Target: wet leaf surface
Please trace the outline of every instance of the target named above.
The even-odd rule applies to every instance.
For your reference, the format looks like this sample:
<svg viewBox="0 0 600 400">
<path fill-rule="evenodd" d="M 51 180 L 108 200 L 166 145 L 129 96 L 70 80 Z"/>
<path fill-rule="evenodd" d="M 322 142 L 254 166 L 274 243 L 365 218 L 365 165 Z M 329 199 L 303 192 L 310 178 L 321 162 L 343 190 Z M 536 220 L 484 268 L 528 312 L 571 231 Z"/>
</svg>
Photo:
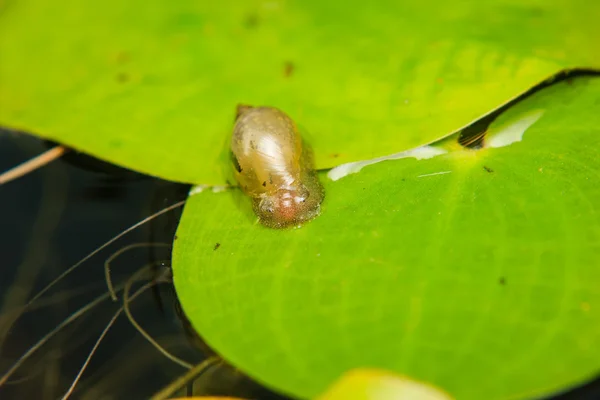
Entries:
<svg viewBox="0 0 600 400">
<path fill-rule="evenodd" d="M 305 398 L 317 395 L 348 369 L 366 366 L 387 369 L 439 387 L 459 399 L 525 399 L 550 394 L 590 379 L 600 369 L 600 285 L 600 223 L 598 216 L 600 201 L 600 79 L 585 77 L 559 83 L 539 92 L 505 112 L 492 123 L 480 149 L 462 148 L 455 137 L 436 145 L 448 152 L 426 160 L 408 158 L 367 165 L 359 172 L 334 181 L 322 174 L 326 197 L 320 217 L 296 230 L 272 230 L 256 224 L 248 200 L 236 190 L 216 193 L 206 190 L 189 198 L 178 230 L 174 253 L 174 279 L 184 310 L 199 333 L 225 358 L 268 386 Z M 514 142 L 514 127 L 533 114 L 540 116 L 522 131 L 522 140 Z M 502 135 L 513 138 L 500 148 Z"/>
</svg>

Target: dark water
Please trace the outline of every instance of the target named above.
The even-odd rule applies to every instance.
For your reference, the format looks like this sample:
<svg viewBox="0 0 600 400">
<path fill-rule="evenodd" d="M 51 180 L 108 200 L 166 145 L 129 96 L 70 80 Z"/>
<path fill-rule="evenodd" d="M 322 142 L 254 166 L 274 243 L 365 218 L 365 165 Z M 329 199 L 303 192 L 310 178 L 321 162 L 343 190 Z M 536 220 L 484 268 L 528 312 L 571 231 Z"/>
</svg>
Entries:
<svg viewBox="0 0 600 400">
<path fill-rule="evenodd" d="M 44 335 L 73 313 L 107 291 L 104 275 L 104 260 L 125 246 L 138 243 L 171 243 L 182 209 L 178 208 L 159 217 L 129 233 L 84 263 L 58 283 L 24 313 L 17 312 L 35 294 L 69 267 L 119 233 L 148 216 L 186 197 L 190 186 L 164 181 L 118 168 L 73 152 L 36 172 L 0 187 L 0 218 L 3 228 L 0 234 L 0 345 L 0 376 Z M 98 348 L 71 397 L 78 399 L 146 399 L 186 371 L 163 356 L 134 329 L 125 316 L 121 314 Z M 13 398 L 57 399 L 61 397 L 69 387 L 103 329 L 120 306 L 123 296 L 119 292 L 119 302 L 106 301 L 87 312 L 34 353 L 0 389 L 0 399 Z M 178 357 L 193 365 L 207 357 L 190 337 L 179 315 L 172 284 L 163 284 L 145 292 L 131 304 L 132 314 L 153 338 Z M 110 266 L 115 285 L 122 283 L 143 266 L 154 262 L 158 272 L 170 268 L 170 247 L 139 246 L 119 256 Z M 223 367 L 210 371 L 211 379 L 196 386 L 196 393 L 203 394 L 244 395 L 269 399 L 278 397 L 254 385 L 230 368 Z M 49 145 L 26 135 L 0 131 L 0 172 L 43 152 Z M 10 317 L 18 314 L 19 318 L 10 326 Z"/>
<path fill-rule="evenodd" d="M 167 213 L 133 231 L 92 258 L 57 284 L 24 313 L 18 312 L 31 297 L 69 267 L 115 235 L 149 215 L 184 198 L 189 190 L 188 186 L 164 181 L 117 168 L 72 152 L 67 156 L 23 178 L 0 187 L 0 295 L 0 376 L 44 335 L 73 313 L 107 291 L 104 276 L 104 260 L 125 246 L 137 243 L 171 243 L 182 208 Z M 183 373 L 185 369 L 165 358 L 136 331 L 122 314 L 98 348 L 73 394 L 73 399 L 146 399 Z M 122 303 L 106 300 L 74 322 L 30 356 L 0 390 L 0 399 L 56 399 L 63 395 L 74 379 L 101 332 Z M 172 285 L 163 283 L 154 290 L 148 290 L 131 304 L 132 312 L 149 334 L 171 352 L 187 362 L 195 364 L 206 358 L 201 346 L 195 345 L 178 312 Z M 223 367 L 209 372 L 195 388 L 197 394 L 233 395 L 258 399 L 284 399 L 250 382 L 231 368 Z M 110 267 L 115 284 L 122 283 L 143 266 L 154 262 L 157 273 L 170 267 L 170 249 L 166 247 L 138 247 L 121 255 Z M 48 146 L 35 138 L 0 130 L 0 172 L 41 153 Z M 600 399 L 600 380 L 566 393 L 553 399 Z M 11 325 L 11 315 L 20 317 Z"/>
</svg>

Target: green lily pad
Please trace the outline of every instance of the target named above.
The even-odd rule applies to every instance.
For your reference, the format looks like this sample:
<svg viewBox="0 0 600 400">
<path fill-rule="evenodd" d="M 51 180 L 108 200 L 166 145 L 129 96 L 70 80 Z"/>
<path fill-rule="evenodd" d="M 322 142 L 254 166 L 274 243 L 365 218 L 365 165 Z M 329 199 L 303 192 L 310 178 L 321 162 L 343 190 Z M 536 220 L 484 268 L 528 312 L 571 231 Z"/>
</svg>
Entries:
<svg viewBox="0 0 600 400">
<path fill-rule="evenodd" d="M 286 111 L 311 134 L 317 168 L 328 168 L 342 163 L 383 155 L 424 144 L 458 129 L 563 68 L 600 66 L 598 14 L 600 3 L 584 0 L 520 1 L 468 2 L 378 0 L 350 6 L 347 1 L 297 0 L 225 0 L 216 5 L 209 1 L 117 0 L 97 1 L 76 0 L 63 7 L 50 0 L 4 0 L 0 7 L 0 125 L 36 133 L 120 165 L 171 180 L 207 184 L 221 184 L 226 181 L 220 157 L 232 127 L 236 104 L 271 105 Z"/>
<path fill-rule="evenodd" d="M 322 392 L 345 371 L 360 367 L 383 368 L 440 388 L 459 399 L 526 399 L 548 394 L 587 380 L 600 370 L 600 115 L 600 79 L 587 77 L 564 81 L 545 89 L 509 109 L 491 124 L 482 149 L 468 149 L 458 145 L 454 136 L 433 147 L 446 153 L 424 160 L 409 158 L 363 166 L 361 171 L 333 181 L 321 174 L 327 195 L 319 217 L 298 229 L 272 230 L 255 223 L 248 200 L 237 189 L 218 193 L 207 191 L 189 197 L 179 226 L 173 256 L 174 281 L 182 306 L 195 328 L 223 357 L 268 386 L 305 399 Z"/>
</svg>

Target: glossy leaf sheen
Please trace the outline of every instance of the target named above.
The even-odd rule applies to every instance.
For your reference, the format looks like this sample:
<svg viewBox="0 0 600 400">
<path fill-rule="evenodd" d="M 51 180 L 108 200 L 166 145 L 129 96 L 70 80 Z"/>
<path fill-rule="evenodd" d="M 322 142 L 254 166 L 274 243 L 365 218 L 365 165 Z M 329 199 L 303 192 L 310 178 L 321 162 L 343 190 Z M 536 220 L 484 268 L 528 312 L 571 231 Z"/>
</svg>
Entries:
<svg viewBox="0 0 600 400">
<path fill-rule="evenodd" d="M 367 369 L 359 369 L 350 371 L 343 376 L 330 387 L 325 394 L 320 396 L 315 400 L 453 400 L 442 392 L 435 388 L 406 378 L 383 371 Z"/>
<path fill-rule="evenodd" d="M 378 0 L 353 4 L 340 0 L 222 0 L 217 8 L 211 1 L 117 0 L 98 1 L 76 0 L 61 8 L 52 0 L 3 0 L 0 4 L 0 125 L 32 132 L 66 144 L 122 166 L 172 180 L 206 184 L 225 183 L 222 154 L 233 125 L 236 104 L 271 105 L 284 110 L 307 131 L 315 151 L 317 168 L 328 168 L 346 162 L 379 156 L 424 144 L 456 130 L 565 67 L 600 67 L 600 52 L 596 51 L 600 36 L 600 3 L 583 0 L 512 0 L 451 2 L 430 0 Z"/>
<path fill-rule="evenodd" d="M 298 229 L 284 231 L 265 228 L 255 223 L 248 200 L 236 190 L 219 193 L 205 192 L 189 197 L 175 240 L 173 265 L 176 288 L 184 309 L 199 333 L 226 359 L 269 386 L 307 399 L 323 391 L 344 372 L 356 367 L 382 368 L 437 386 L 459 399 L 524 399 L 552 393 L 592 377 L 600 368 L 600 161 L 600 78 L 579 78 L 549 87 L 501 115 L 493 127 L 534 110 L 544 110 L 544 115 L 525 132 L 523 141 L 501 148 L 456 151 L 427 160 L 404 159 L 379 163 L 334 182 L 323 176 L 326 196 L 320 217 Z"/>
</svg>

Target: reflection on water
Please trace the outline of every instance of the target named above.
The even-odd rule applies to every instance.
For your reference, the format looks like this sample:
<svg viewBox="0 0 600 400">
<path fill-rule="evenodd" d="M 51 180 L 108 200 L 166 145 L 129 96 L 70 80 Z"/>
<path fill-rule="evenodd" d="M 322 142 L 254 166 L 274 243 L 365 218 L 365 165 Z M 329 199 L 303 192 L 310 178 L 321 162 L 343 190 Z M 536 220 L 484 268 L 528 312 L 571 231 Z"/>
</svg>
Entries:
<svg viewBox="0 0 600 400">
<path fill-rule="evenodd" d="M 0 234 L 0 294 L 0 378 L 39 340 L 75 312 L 107 292 L 104 274 L 104 261 L 125 246 L 138 243 L 171 243 L 182 209 L 177 208 L 132 231 L 78 267 L 22 312 L 24 305 L 38 292 L 70 266 L 125 229 L 154 213 L 185 198 L 190 187 L 156 179 L 111 166 L 73 152 L 68 156 L 18 180 L 0 187 L 0 216 L 3 228 Z M 147 398 L 184 373 L 185 369 L 165 357 L 135 330 L 125 316 L 121 314 L 103 339 L 74 390 L 72 398 L 89 399 Z M 0 388 L 0 398 L 21 398 L 52 399 L 61 398 L 71 385 L 104 328 L 122 305 L 123 294 L 119 291 L 117 303 L 107 299 L 75 320 L 28 357 Z M 137 321 L 165 350 L 188 363 L 195 364 L 207 358 L 180 314 L 172 285 L 163 283 L 143 293 L 131 303 L 131 312 Z M 170 268 L 170 247 L 138 245 L 120 254 L 111 264 L 111 275 L 116 287 L 122 286 L 129 277 L 146 265 L 153 265 L 157 272 Z M 277 398 L 228 368 L 212 368 L 209 383 L 195 385 L 195 393 L 234 394 L 265 398 Z M 6 170 L 44 151 L 48 145 L 26 135 L 0 131 L 0 171 Z M 145 281 L 134 285 L 132 292 L 143 285 Z"/>
</svg>

